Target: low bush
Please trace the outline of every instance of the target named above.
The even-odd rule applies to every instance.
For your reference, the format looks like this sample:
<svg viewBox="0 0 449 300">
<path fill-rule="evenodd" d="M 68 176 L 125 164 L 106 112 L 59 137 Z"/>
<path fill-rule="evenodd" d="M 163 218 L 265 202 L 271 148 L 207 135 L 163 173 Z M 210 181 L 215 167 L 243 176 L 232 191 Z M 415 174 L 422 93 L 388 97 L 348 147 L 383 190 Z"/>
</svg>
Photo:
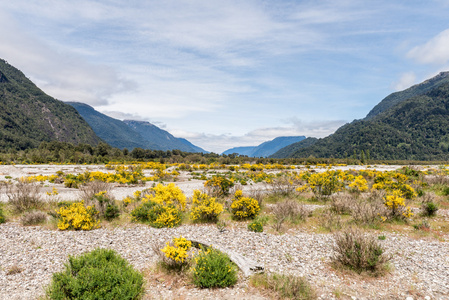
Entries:
<svg viewBox="0 0 449 300">
<path fill-rule="evenodd" d="M 263 232 L 263 224 L 259 220 L 255 220 L 248 224 L 248 230 L 254 232 Z"/>
<path fill-rule="evenodd" d="M 239 190 L 234 193 L 234 198 L 231 205 L 231 212 L 235 219 L 246 219 L 253 218 L 257 216 L 260 210 L 257 200 L 249 197 L 244 197 L 242 192 L 243 191 Z"/>
<path fill-rule="evenodd" d="M 141 299 L 144 292 L 143 283 L 143 276 L 137 271 L 124 259 L 119 256 L 115 251 L 106 249 L 96 249 L 91 252 L 76 257 L 70 256 L 64 270 L 58 273 L 53 274 L 52 281 L 46 292 L 49 299 Z"/>
<path fill-rule="evenodd" d="M 287 201 L 280 202 L 274 205 L 271 209 L 271 211 L 274 217 L 274 228 L 278 231 L 280 231 L 284 222 L 289 219 L 291 222 L 295 222 L 298 220 L 305 220 L 309 214 L 309 211 L 301 204 L 293 200 L 285 200 Z"/>
<path fill-rule="evenodd" d="M 35 225 L 40 224 L 46 221 L 47 219 L 47 215 L 45 212 L 39 211 L 32 211 L 30 212 L 26 212 L 20 219 L 21 224 L 26 226 L 29 225 Z"/>
<path fill-rule="evenodd" d="M 167 227 L 171 228 L 180 224 L 182 220 L 182 216 L 180 211 L 176 207 L 170 206 L 165 206 L 161 204 L 157 203 L 153 201 L 146 201 L 131 211 L 132 220 L 147 223 L 151 226 L 158 228 Z"/>
<path fill-rule="evenodd" d="M 216 222 L 219 216 L 223 211 L 223 205 L 216 202 L 216 198 L 208 196 L 207 194 L 202 192 L 198 190 L 194 190 L 194 193 L 192 199 L 192 206 L 190 215 L 190 219 L 194 221 L 206 221 Z"/>
<path fill-rule="evenodd" d="M 61 230 L 71 230 L 69 229 L 78 230 L 91 230 L 99 227 L 99 221 L 95 221 L 95 217 L 98 213 L 94 207 L 90 206 L 84 207 L 84 201 L 72 203 L 70 206 L 64 206 L 60 208 L 57 212 L 59 219 L 57 226 Z"/>
<path fill-rule="evenodd" d="M 21 180 L 16 184 L 6 185 L 6 192 L 9 202 L 12 206 L 16 212 L 21 213 L 28 210 L 35 209 L 39 209 L 44 206 L 44 202 L 41 195 L 41 186 L 35 183 L 24 181 L 26 180 Z"/>
<path fill-rule="evenodd" d="M 270 275 L 266 274 L 255 274 L 250 279 L 250 284 L 257 288 L 263 287 L 262 288 L 271 290 L 277 293 L 277 298 L 281 298 L 305 300 L 318 299 L 315 291 L 310 284 L 305 278 L 292 275 L 274 274 Z"/>
<path fill-rule="evenodd" d="M 438 210 L 439 209 L 437 204 L 433 202 L 423 202 L 421 206 L 421 207 L 423 214 L 424 215 L 430 217 L 435 216 Z"/>
<path fill-rule="evenodd" d="M 6 221 L 4 214 L 3 208 L 1 204 L 0 205 L 0 224 L 5 223 Z"/>
<path fill-rule="evenodd" d="M 332 258 L 333 263 L 348 268 L 358 273 L 367 272 L 372 275 L 377 276 L 382 274 L 386 269 L 386 264 L 391 258 L 391 256 L 386 255 L 383 248 L 374 237 L 365 235 L 359 230 L 351 228 L 341 233 L 334 234 L 335 243 L 334 248 L 335 254 Z"/>
<path fill-rule="evenodd" d="M 193 269 L 193 281 L 195 285 L 201 288 L 226 287 L 234 285 L 237 281 L 237 267 L 232 263 L 227 255 L 213 248 L 209 248 L 205 250 L 201 249 L 195 259 L 195 265 Z"/>
<path fill-rule="evenodd" d="M 169 268 L 167 269 L 182 270 L 185 266 L 189 265 L 189 251 L 192 247 L 192 243 L 181 236 L 178 238 L 173 238 L 171 242 L 167 242 L 165 247 L 161 249 L 154 249 L 161 259 L 165 267 Z"/>
</svg>

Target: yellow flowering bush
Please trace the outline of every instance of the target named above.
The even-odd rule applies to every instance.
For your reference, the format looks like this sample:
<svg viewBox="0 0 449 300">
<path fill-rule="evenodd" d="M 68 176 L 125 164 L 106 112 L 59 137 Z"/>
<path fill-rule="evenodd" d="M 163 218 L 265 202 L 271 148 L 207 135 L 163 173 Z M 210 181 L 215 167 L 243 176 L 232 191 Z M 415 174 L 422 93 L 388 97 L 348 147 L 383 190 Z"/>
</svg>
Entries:
<svg viewBox="0 0 449 300">
<path fill-rule="evenodd" d="M 229 194 L 229 190 L 234 186 L 234 181 L 231 179 L 227 179 L 226 177 L 218 175 L 214 175 L 211 179 L 207 180 L 204 184 L 205 187 L 209 187 L 211 188 L 213 193 L 218 196 L 225 196 Z"/>
<path fill-rule="evenodd" d="M 151 194 L 145 194 L 141 202 L 153 201 L 164 206 L 174 206 L 178 209 L 182 211 L 185 209 L 186 203 L 186 197 L 180 188 L 175 185 L 175 184 L 171 183 L 165 186 L 162 184 L 158 184 L 157 186 L 150 189 Z"/>
<path fill-rule="evenodd" d="M 84 207 L 84 201 L 80 201 L 72 204 L 68 206 L 64 206 L 57 210 L 56 211 L 59 216 L 59 220 L 57 225 L 60 230 L 65 230 L 69 229 L 78 230 L 91 230 L 99 227 L 99 221 L 95 221 L 95 215 L 99 213 L 97 212 L 93 206 Z"/>
<path fill-rule="evenodd" d="M 348 185 L 350 191 L 353 192 L 358 193 L 368 191 L 368 183 L 366 179 L 361 175 L 360 175 L 356 177 L 355 177 L 353 181 Z"/>
<path fill-rule="evenodd" d="M 149 200 L 142 203 L 131 211 L 131 219 L 134 221 L 138 221 L 151 224 L 150 226 L 158 228 L 166 227 L 170 228 L 179 225 L 182 221 L 181 217 L 181 213 L 176 207 L 172 206 L 166 206 Z"/>
<path fill-rule="evenodd" d="M 311 174 L 307 179 L 308 185 L 314 194 L 319 197 L 328 196 L 341 190 L 344 185 L 343 176 L 344 175 L 342 171 L 329 171 L 324 172 Z"/>
<path fill-rule="evenodd" d="M 410 207 L 406 207 L 405 204 L 405 199 L 404 199 L 400 190 L 396 190 L 391 193 L 387 194 L 384 198 L 384 205 L 388 208 L 389 208 L 393 217 L 397 217 L 401 215 L 406 218 L 413 216 L 413 212 L 412 212 Z"/>
<path fill-rule="evenodd" d="M 217 221 L 218 217 L 223 210 L 223 205 L 216 202 L 216 198 L 210 196 L 198 190 L 194 190 L 194 193 L 192 199 L 192 206 L 190 215 L 190 219 L 194 221 Z"/>
<path fill-rule="evenodd" d="M 164 262 L 172 267 L 180 268 L 184 265 L 188 263 L 188 259 L 189 251 L 192 246 L 192 242 L 180 236 L 179 238 L 173 238 L 172 242 L 167 242 L 165 247 L 160 251 L 164 253 L 165 258 Z"/>
<path fill-rule="evenodd" d="M 235 218 L 240 219 L 254 218 L 259 214 L 260 208 L 257 200 L 249 197 L 243 197 L 243 191 L 239 190 L 234 193 L 234 198 L 231 205 L 231 212 Z"/>
</svg>

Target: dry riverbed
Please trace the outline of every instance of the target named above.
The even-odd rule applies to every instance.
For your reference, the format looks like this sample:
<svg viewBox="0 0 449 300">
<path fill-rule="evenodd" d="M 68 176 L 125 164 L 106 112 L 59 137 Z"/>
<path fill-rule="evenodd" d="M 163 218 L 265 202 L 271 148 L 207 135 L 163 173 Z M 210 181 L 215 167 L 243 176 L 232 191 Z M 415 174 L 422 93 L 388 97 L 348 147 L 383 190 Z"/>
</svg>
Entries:
<svg viewBox="0 0 449 300">
<path fill-rule="evenodd" d="M 316 290 L 321 299 L 405 299 L 409 297 L 416 299 L 449 299 L 449 235 L 442 233 L 439 240 L 430 237 L 417 239 L 404 234 L 391 232 L 375 234 L 387 236 L 385 240 L 378 240 L 393 257 L 388 275 L 378 278 L 374 278 L 331 268 L 330 259 L 332 255 L 333 239 L 332 234 L 322 234 L 299 228 L 291 229 L 282 234 L 248 232 L 245 222 L 233 222 L 225 232 L 219 232 L 215 225 L 183 225 L 177 228 L 167 229 L 157 229 L 138 224 L 128 224 L 84 232 L 52 230 L 41 226 L 23 226 L 16 220 L 0 225 L 0 299 L 36 299 L 43 295 L 53 273 L 61 270 L 69 255 L 75 255 L 100 247 L 114 249 L 138 269 L 144 272 L 146 279 L 146 299 L 270 299 L 270 295 L 249 285 L 249 280 L 241 274 L 238 284 L 232 288 L 220 289 L 198 289 L 187 282 L 177 282 L 154 271 L 156 257 L 150 248 L 153 243 L 164 243 L 173 237 L 181 235 L 187 238 L 204 240 L 213 245 L 218 245 L 250 258 L 264 265 L 266 272 L 289 273 L 305 277 Z M 100 166 L 46 166 L 0 166 L 0 180 L 18 178 L 24 176 L 54 174 L 59 170 L 69 173 L 84 172 L 85 169 L 107 171 Z M 201 189 L 204 181 L 194 180 L 184 180 L 175 183 L 189 196 L 194 189 Z M 146 187 L 117 187 L 112 190 L 116 199 L 122 199 L 136 190 L 141 190 Z M 62 200 L 77 199 L 79 192 L 75 189 L 68 189 L 56 184 Z M 2 194 L 0 199 L 6 201 L 6 195 Z M 441 211 L 443 215 L 448 215 L 447 211 Z M 53 185 L 46 187 L 50 191 Z M 11 272 L 15 268 L 17 273 Z"/>
</svg>

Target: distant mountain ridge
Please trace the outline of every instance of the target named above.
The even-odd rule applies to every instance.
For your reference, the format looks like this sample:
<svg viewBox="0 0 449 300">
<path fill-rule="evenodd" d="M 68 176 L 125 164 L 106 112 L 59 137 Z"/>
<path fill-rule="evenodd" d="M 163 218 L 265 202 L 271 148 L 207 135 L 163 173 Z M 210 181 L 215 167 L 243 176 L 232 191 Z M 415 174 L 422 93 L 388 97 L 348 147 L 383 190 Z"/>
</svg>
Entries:
<svg viewBox="0 0 449 300">
<path fill-rule="evenodd" d="M 301 143 L 294 144 L 276 153 L 271 157 L 282 158 L 292 157 L 297 158 L 313 157 L 340 158 L 355 157 L 360 158 L 363 154 L 373 159 L 429 160 L 449 160 L 449 72 L 442 72 L 437 76 L 403 91 L 394 93 L 383 99 L 363 120 L 356 120 L 341 127 L 333 134 L 327 137 L 319 139 L 312 144 L 305 147 L 299 147 Z"/>
<path fill-rule="evenodd" d="M 227 155 L 231 154 L 236 153 L 240 155 L 245 155 L 249 157 L 267 157 L 273 154 L 279 150 L 289 145 L 294 143 L 299 142 L 305 139 L 305 136 L 287 136 L 282 137 L 278 137 L 270 141 L 267 141 L 257 146 L 242 147 L 238 147 L 232 148 L 227 150 L 222 153 Z"/>
<path fill-rule="evenodd" d="M 0 59 L 0 148 L 5 149 L 18 150 L 38 147 L 41 142 L 59 141 L 77 144 L 83 143 L 93 145 L 97 145 L 101 140 L 73 107 L 51 97 L 46 94 L 41 90 L 19 70 L 6 62 L 5 60 Z"/>
<path fill-rule="evenodd" d="M 123 121 L 116 119 L 110 117 L 97 111 L 92 107 L 86 104 L 77 102 L 66 102 L 74 107 L 93 129 L 98 136 L 112 146 L 122 149 L 126 148 L 130 150 L 134 148 L 150 149 L 155 150 L 173 150 L 177 149 L 186 152 L 202 152 L 206 153 L 208 152 L 192 144 L 184 139 L 179 139 L 167 132 L 148 122 L 128 120 Z"/>
</svg>

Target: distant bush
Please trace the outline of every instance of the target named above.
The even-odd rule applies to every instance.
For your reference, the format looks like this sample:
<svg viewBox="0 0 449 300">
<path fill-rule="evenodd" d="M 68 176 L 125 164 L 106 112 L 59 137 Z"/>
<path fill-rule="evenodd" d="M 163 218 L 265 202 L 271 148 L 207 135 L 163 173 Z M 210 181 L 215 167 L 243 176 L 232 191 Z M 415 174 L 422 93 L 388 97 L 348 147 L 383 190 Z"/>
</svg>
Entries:
<svg viewBox="0 0 449 300">
<path fill-rule="evenodd" d="M 46 221 L 47 219 L 47 215 L 45 212 L 39 211 L 30 211 L 32 212 L 27 212 L 21 217 L 20 221 L 22 225 L 35 225 L 40 224 Z"/>
<path fill-rule="evenodd" d="M 367 272 L 375 276 L 380 275 L 385 271 L 386 264 L 392 257 L 385 255 L 383 247 L 378 243 L 374 237 L 364 235 L 360 230 L 354 229 L 349 229 L 341 233 L 334 234 L 335 244 L 334 248 L 335 254 L 332 258 L 332 261 L 336 264 L 346 267 L 358 273 Z"/>
<path fill-rule="evenodd" d="M 86 253 L 77 257 L 69 256 L 69 261 L 65 265 L 65 269 L 58 273 L 53 274 L 51 283 L 47 290 L 47 298 L 53 299 L 141 299 L 144 292 L 143 283 L 143 276 L 137 271 L 124 259 L 119 256 L 115 251 L 106 249 L 96 249 L 91 252 Z"/>
<path fill-rule="evenodd" d="M 220 196 L 225 196 L 229 194 L 230 189 L 234 186 L 234 182 L 231 180 L 226 178 L 226 177 L 218 175 L 214 175 L 213 177 L 205 182 L 204 185 L 206 188 L 210 188 L 210 193 L 215 196 L 219 197 Z"/>
<path fill-rule="evenodd" d="M 21 213 L 28 210 L 35 209 L 39 209 L 44 206 L 44 202 L 41 195 L 41 186 L 37 184 L 21 180 L 16 184 L 6 185 L 6 193 L 10 203 L 16 212 Z"/>
<path fill-rule="evenodd" d="M 243 191 L 239 190 L 234 193 L 234 198 L 231 205 L 231 212 L 236 219 L 244 219 L 253 218 L 257 216 L 260 210 L 257 200 L 248 197 L 244 197 L 242 192 Z"/>
<path fill-rule="evenodd" d="M 193 281 L 196 286 L 203 288 L 226 287 L 234 285 L 237 281 L 237 267 L 232 263 L 227 255 L 213 248 L 209 248 L 205 250 L 201 249 L 195 259 L 196 266 L 193 269 Z"/>
</svg>

